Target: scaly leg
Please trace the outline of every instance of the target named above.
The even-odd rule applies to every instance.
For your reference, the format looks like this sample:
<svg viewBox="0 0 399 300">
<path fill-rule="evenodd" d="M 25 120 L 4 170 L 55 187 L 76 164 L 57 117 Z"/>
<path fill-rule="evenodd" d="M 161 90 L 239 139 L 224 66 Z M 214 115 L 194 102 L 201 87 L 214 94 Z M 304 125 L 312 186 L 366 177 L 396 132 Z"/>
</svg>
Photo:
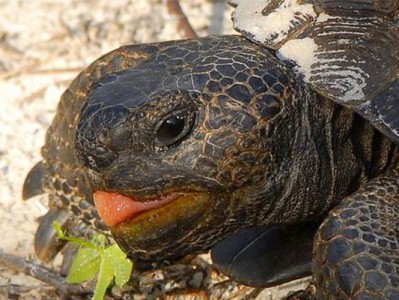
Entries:
<svg viewBox="0 0 399 300">
<path fill-rule="evenodd" d="M 399 299 L 399 168 L 371 181 L 352 195 L 347 197 L 331 212 L 318 231 L 315 238 L 313 267 L 317 290 L 317 299 Z"/>
</svg>

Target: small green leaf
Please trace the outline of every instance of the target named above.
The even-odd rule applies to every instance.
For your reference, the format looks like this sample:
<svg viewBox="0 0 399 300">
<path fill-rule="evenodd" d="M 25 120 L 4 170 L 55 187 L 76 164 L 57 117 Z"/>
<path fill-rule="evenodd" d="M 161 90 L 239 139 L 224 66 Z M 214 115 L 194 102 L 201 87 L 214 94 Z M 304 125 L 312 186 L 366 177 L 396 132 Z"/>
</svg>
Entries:
<svg viewBox="0 0 399 300">
<path fill-rule="evenodd" d="M 108 287 L 111 283 L 114 276 L 114 268 L 111 262 L 105 258 L 105 255 L 101 255 L 101 260 L 98 277 L 97 283 L 94 292 L 93 300 L 103 300 L 107 289 Z"/>
<path fill-rule="evenodd" d="M 75 283 L 79 283 L 93 279 L 96 274 L 98 273 L 99 269 L 101 256 L 97 250 L 92 248 L 80 248 L 75 258 L 71 267 L 67 278 L 67 282 L 71 284 Z"/>
<path fill-rule="evenodd" d="M 58 238 L 63 239 L 65 236 L 65 234 L 61 226 L 57 221 L 53 221 L 53 227 L 56 232 L 56 233 L 58 237 Z"/>
<path fill-rule="evenodd" d="M 127 258 L 125 253 L 119 248 L 117 244 L 114 244 L 105 249 L 104 254 L 104 259 L 109 260 L 112 264 L 114 268 L 114 272 L 115 282 L 119 287 L 123 287 L 123 285 L 129 281 L 133 266 L 132 261 Z"/>
<path fill-rule="evenodd" d="M 94 292 L 93 300 L 102 300 L 108 287 L 115 277 L 115 282 L 120 288 L 129 281 L 133 265 L 131 261 L 127 258 L 125 253 L 115 244 L 106 247 L 106 237 L 100 234 L 93 237 L 92 241 L 88 241 L 78 237 L 71 237 L 66 235 L 59 223 L 54 222 L 53 226 L 59 238 L 71 242 L 80 246 L 80 248 L 69 271 L 67 279 L 67 283 L 79 283 L 90 280 L 98 273 L 96 286 Z"/>
<path fill-rule="evenodd" d="M 62 229 L 61 225 L 58 222 L 54 221 L 53 223 L 53 227 L 55 230 L 58 237 L 59 238 L 66 241 L 69 241 L 77 245 L 88 248 L 99 248 L 97 245 L 84 239 L 76 237 L 71 237 L 66 235 Z"/>
</svg>

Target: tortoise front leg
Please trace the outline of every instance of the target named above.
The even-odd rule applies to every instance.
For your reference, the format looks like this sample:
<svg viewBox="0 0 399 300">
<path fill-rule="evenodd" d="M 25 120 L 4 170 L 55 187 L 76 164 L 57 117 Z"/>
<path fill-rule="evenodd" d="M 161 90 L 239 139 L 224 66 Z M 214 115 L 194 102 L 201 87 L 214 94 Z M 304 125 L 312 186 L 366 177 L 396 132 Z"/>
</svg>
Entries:
<svg viewBox="0 0 399 300">
<path fill-rule="evenodd" d="M 331 212 L 318 231 L 315 238 L 313 270 L 317 289 L 317 299 L 399 299 L 399 173 L 397 167 L 396 171 L 392 171 L 371 181 L 365 186 L 347 198 Z"/>
<path fill-rule="evenodd" d="M 297 224 L 285 226 L 272 226 L 266 225 L 248 228 L 243 229 L 220 242 L 211 250 L 211 256 L 213 264 L 216 268 L 230 278 L 242 284 L 260 288 L 261 287 L 269 287 L 307 276 L 311 274 L 312 248 L 315 233 L 319 226 L 320 222 Z"/>
</svg>

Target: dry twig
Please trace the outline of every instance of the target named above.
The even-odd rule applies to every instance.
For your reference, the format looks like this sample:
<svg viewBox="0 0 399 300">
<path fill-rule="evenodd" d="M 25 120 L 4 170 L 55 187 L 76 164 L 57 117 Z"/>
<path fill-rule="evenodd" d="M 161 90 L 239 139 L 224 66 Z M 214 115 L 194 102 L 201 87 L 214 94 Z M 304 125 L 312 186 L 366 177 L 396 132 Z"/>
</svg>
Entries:
<svg viewBox="0 0 399 300">
<path fill-rule="evenodd" d="M 0 250 L 0 264 L 12 270 L 23 273 L 50 285 L 50 286 L 54 287 L 61 296 L 67 298 L 72 295 L 79 295 L 92 293 L 95 287 L 91 284 L 73 285 L 66 283 L 65 278 L 61 276 L 52 270 L 46 267 L 31 260 L 18 256 L 6 253 Z"/>
<path fill-rule="evenodd" d="M 178 31 L 182 33 L 183 37 L 183 38 L 190 39 L 197 38 L 198 36 L 190 24 L 186 16 L 182 10 L 178 0 L 167 0 L 167 7 L 170 14 L 174 15 L 178 18 L 178 22 L 177 27 Z"/>
</svg>

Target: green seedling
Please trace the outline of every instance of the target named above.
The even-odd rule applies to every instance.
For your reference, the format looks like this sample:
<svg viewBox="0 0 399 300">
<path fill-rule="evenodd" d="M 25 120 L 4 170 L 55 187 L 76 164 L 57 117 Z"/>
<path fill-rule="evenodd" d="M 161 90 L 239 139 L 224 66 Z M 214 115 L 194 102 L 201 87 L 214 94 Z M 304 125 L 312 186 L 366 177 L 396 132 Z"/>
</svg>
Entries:
<svg viewBox="0 0 399 300">
<path fill-rule="evenodd" d="M 71 242 L 79 246 L 78 252 L 73 262 L 66 279 L 69 284 L 78 284 L 83 282 L 92 280 L 97 274 L 97 281 L 94 293 L 93 300 L 103 300 L 107 289 L 113 281 L 118 287 L 122 287 L 129 281 L 131 274 L 133 265 L 131 261 L 127 258 L 125 253 L 115 244 L 106 245 L 106 239 L 104 235 L 99 234 L 93 237 L 92 241 L 88 241 L 82 238 L 67 236 L 58 222 L 54 222 L 53 226 L 56 231 L 58 237 L 63 240 Z"/>
</svg>

